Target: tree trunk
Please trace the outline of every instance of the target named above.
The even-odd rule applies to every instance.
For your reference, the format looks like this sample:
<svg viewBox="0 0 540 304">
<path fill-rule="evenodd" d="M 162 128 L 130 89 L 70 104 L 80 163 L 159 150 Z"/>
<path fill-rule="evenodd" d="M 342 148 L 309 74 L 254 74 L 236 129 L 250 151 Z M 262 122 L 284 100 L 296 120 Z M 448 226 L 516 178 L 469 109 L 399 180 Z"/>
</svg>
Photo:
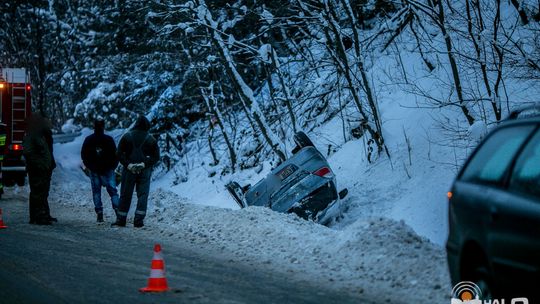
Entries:
<svg viewBox="0 0 540 304">
<path fill-rule="evenodd" d="M 224 121 L 216 101 L 215 98 L 213 88 L 213 83 L 210 87 L 210 92 L 209 96 L 205 91 L 201 89 L 201 94 L 206 104 L 208 110 L 213 114 L 216 119 L 216 122 L 220 128 L 222 135 L 227 146 L 231 163 L 231 169 L 233 174 L 236 168 L 237 158 L 236 153 L 224 126 Z"/>
<path fill-rule="evenodd" d="M 436 5 L 438 6 L 438 18 L 439 26 L 445 41 L 446 51 L 449 61 L 451 67 L 454 85 L 458 98 L 459 106 L 468 122 L 470 126 L 476 121 L 472 116 L 465 102 L 463 97 L 463 93 L 459 71 L 453 52 L 452 41 L 450 36 L 446 29 L 444 9 L 442 0 L 438 0 Z"/>
<path fill-rule="evenodd" d="M 230 76 L 240 98 L 248 111 L 248 113 L 253 119 L 257 125 L 262 135 L 273 151 L 283 162 L 286 158 L 285 153 L 280 149 L 277 137 L 275 135 L 268 125 L 257 100 L 255 98 L 251 89 L 245 82 L 237 70 L 235 62 L 231 54 L 220 33 L 217 29 L 218 27 L 206 5 L 204 0 L 199 0 L 200 8 L 204 9 L 199 12 L 199 16 L 204 16 L 204 20 L 199 20 L 204 23 L 209 29 L 211 33 L 211 38 L 213 42 L 217 47 L 218 51 L 224 62 L 224 66 Z"/>
<path fill-rule="evenodd" d="M 290 118 L 294 134 L 297 132 L 296 122 L 296 118 L 293 110 L 292 103 L 290 96 L 290 92 L 288 87 L 285 82 L 284 77 L 280 69 L 281 67 L 276 53 L 272 47 L 271 52 L 272 56 L 271 58 L 273 67 L 276 71 L 284 96 L 284 101 Z M 268 77 L 271 78 L 271 75 Z"/>
<path fill-rule="evenodd" d="M 329 44 L 332 43 L 336 46 L 335 49 L 336 54 L 333 57 L 340 72 L 344 75 L 354 101 L 364 121 L 363 127 L 368 131 L 375 142 L 379 153 L 384 149 L 384 141 L 378 120 L 378 112 L 374 103 L 373 96 L 361 60 L 359 68 L 363 81 L 367 86 L 365 89 L 369 106 L 375 109 L 372 114 L 374 118 L 373 121 L 375 124 L 375 130 L 369 123 L 371 120 L 365 110 L 360 99 L 355 83 L 351 74 L 351 67 L 347 57 L 340 32 L 336 23 L 336 17 L 335 12 L 325 0 L 326 19 L 329 25 L 325 32 Z M 331 30 L 334 38 L 333 40 L 329 32 Z M 360 53 L 359 45 L 357 45 L 358 49 Z M 330 46 L 327 47 L 331 50 Z"/>
<path fill-rule="evenodd" d="M 496 119 L 498 122 L 501 118 L 500 115 L 500 111 L 493 97 L 492 91 L 487 72 L 487 65 L 485 56 L 482 58 L 482 53 L 485 53 L 485 46 L 481 38 L 477 39 L 476 35 L 473 31 L 473 21 L 470 4 L 470 0 L 466 0 L 467 25 L 468 33 L 475 50 L 476 58 L 480 66 L 483 82 L 487 93 L 491 101 L 490 102 Z M 479 32 L 481 33 L 484 29 L 480 5 L 480 1 L 477 1 L 475 5 L 477 6 Z"/>
</svg>

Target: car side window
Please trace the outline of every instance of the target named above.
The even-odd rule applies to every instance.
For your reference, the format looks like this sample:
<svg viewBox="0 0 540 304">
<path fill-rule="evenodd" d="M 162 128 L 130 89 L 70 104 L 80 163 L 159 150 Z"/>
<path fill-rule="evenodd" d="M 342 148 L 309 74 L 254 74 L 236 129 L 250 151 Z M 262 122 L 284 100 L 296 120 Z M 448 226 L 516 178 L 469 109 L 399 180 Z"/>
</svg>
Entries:
<svg viewBox="0 0 540 304">
<path fill-rule="evenodd" d="M 513 170 L 510 185 L 510 189 L 540 198 L 540 132 L 536 132 L 536 133 L 520 155 Z"/>
<path fill-rule="evenodd" d="M 501 129 L 492 134 L 476 153 L 465 169 L 462 175 L 461 180 L 469 182 L 487 184 L 497 184 L 500 182 L 517 152 L 527 138 L 535 127 L 531 125 L 529 126 L 523 126 L 509 127 Z"/>
</svg>

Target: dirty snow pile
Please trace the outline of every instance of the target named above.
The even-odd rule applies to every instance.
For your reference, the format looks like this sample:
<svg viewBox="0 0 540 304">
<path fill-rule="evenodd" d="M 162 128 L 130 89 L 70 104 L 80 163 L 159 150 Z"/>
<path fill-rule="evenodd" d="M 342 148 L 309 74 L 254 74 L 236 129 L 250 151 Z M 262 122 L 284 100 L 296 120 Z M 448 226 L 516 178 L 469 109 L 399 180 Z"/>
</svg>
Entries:
<svg viewBox="0 0 540 304">
<path fill-rule="evenodd" d="M 261 206 L 238 210 L 193 204 L 174 193 L 159 188 L 151 192 L 148 214 L 143 231 L 159 239 L 172 239 L 198 248 L 203 252 L 212 252 L 217 256 L 249 265 L 268 268 L 287 277 L 303 280 L 321 282 L 332 288 L 368 296 L 384 294 L 386 298 L 380 300 L 395 303 L 411 301 L 437 303 L 443 302 L 451 289 L 447 274 L 444 251 L 424 238 L 420 237 L 405 223 L 383 218 L 367 218 L 359 220 L 342 230 L 336 230 L 303 220 L 294 215 L 277 213 Z M 59 217 L 76 217 L 82 221 L 94 221 L 94 215 L 90 185 L 74 182 L 62 183 L 59 174 L 51 190 L 51 203 L 62 208 L 56 208 L 61 214 L 54 214 Z M 106 220 L 111 223 L 114 219 L 108 197 L 103 190 Z M 134 201 L 129 219 L 133 218 Z M 127 229 L 133 229 L 129 223 Z"/>
<path fill-rule="evenodd" d="M 424 238 L 420 237 L 404 223 L 384 218 L 368 218 L 359 220 L 342 230 L 336 230 L 303 220 L 294 215 L 277 213 L 267 208 L 255 207 L 239 210 L 234 210 L 189 204 L 171 192 L 159 190 L 153 193 L 152 198 L 155 204 L 151 219 L 176 231 L 178 237 L 196 244 L 205 244 L 220 248 L 241 261 L 268 264 L 287 273 L 301 278 L 321 280 L 334 287 L 354 292 L 378 295 L 386 293 L 390 302 L 413 301 L 441 303 L 451 289 L 447 273 L 444 251 Z M 410 290 L 417 290 L 412 296 Z"/>
</svg>

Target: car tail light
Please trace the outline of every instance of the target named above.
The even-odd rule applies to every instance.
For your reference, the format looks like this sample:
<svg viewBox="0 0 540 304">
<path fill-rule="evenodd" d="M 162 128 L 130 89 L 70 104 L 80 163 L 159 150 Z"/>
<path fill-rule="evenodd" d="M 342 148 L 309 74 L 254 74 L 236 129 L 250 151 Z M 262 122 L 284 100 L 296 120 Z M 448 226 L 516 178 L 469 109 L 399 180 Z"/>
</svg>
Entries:
<svg viewBox="0 0 540 304">
<path fill-rule="evenodd" d="M 333 174 L 331 170 L 327 167 L 323 167 L 312 173 L 315 175 L 322 177 L 329 177 Z"/>
<path fill-rule="evenodd" d="M 10 149 L 14 151 L 18 151 L 23 150 L 23 146 L 18 144 L 13 144 L 15 145 L 11 145 Z"/>
<path fill-rule="evenodd" d="M 452 197 L 453 195 L 453 194 L 450 190 L 448 193 L 447 191 L 447 197 L 449 201 Z"/>
</svg>

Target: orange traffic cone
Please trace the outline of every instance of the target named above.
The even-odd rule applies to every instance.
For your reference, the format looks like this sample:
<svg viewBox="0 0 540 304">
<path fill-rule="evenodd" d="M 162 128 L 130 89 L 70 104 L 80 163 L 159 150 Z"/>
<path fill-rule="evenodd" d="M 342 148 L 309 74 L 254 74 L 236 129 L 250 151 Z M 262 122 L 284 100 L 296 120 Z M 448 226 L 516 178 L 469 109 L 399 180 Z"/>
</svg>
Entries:
<svg viewBox="0 0 540 304">
<path fill-rule="evenodd" d="M 151 265 L 151 270 L 150 277 L 148 280 L 148 286 L 143 288 L 138 289 L 141 292 L 163 292 L 169 290 L 165 276 L 165 267 L 163 258 L 161 254 L 161 246 L 157 243 L 154 248 L 154 254 Z"/>
<path fill-rule="evenodd" d="M 0 208 L 0 229 L 1 229 L 7 228 L 8 227 L 4 224 L 2 216 L 2 211 Z"/>
</svg>

